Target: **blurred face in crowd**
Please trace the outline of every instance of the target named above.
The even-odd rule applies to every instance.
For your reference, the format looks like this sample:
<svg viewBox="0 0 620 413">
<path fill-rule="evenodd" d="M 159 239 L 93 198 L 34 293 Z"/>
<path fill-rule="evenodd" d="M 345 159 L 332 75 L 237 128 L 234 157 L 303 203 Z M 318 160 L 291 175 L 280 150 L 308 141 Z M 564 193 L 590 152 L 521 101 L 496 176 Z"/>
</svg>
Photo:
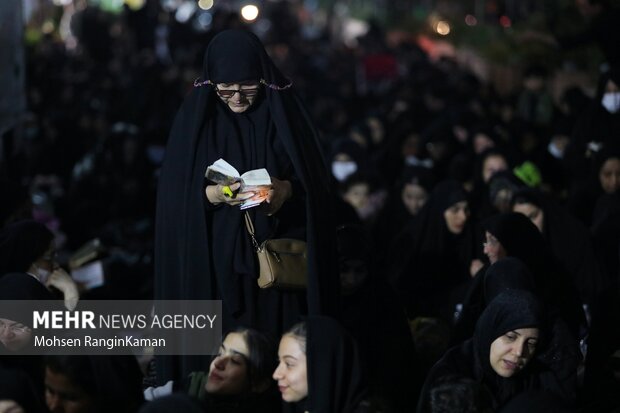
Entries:
<svg viewBox="0 0 620 413">
<path fill-rule="evenodd" d="M 493 175 L 498 172 L 503 171 L 508 169 L 508 165 L 505 159 L 500 155 L 491 155 L 486 158 L 483 163 L 482 172 L 482 177 L 484 182 L 488 183 Z"/>
<path fill-rule="evenodd" d="M 473 145 L 475 154 L 480 154 L 486 150 L 495 146 L 494 141 L 487 135 L 483 133 L 476 133 L 473 138 Z"/>
<path fill-rule="evenodd" d="M 24 348 L 31 342 L 32 334 L 32 330 L 28 327 L 18 322 L 8 319 L 0 318 L 0 343 L 9 351 L 18 351 Z"/>
<path fill-rule="evenodd" d="M 235 113 L 242 113 L 249 109 L 251 105 L 255 102 L 259 91 L 259 82 L 249 81 L 251 82 L 231 83 L 220 83 L 216 84 L 216 92 L 221 100 Z"/>
<path fill-rule="evenodd" d="M 488 258 L 491 264 L 493 264 L 498 261 L 498 260 L 507 256 L 506 251 L 497 238 L 487 231 L 485 234 L 485 238 L 486 240 L 483 244 L 483 250 L 485 254 Z"/>
<path fill-rule="evenodd" d="M 401 195 L 403 203 L 408 211 L 412 215 L 417 215 L 423 206 L 426 202 L 428 198 L 428 192 L 421 186 L 416 184 L 412 184 L 408 183 L 403 188 Z"/>
<path fill-rule="evenodd" d="M 343 195 L 344 200 L 356 209 L 356 210 L 360 210 L 367 206 L 369 200 L 370 188 L 368 184 L 363 182 L 353 184 Z"/>
<path fill-rule="evenodd" d="M 305 351 L 300 343 L 299 338 L 291 335 L 284 335 L 280 342 L 278 353 L 279 364 L 272 377 L 277 381 L 278 387 L 281 392 L 283 400 L 290 403 L 300 401 L 308 396 L 307 368 L 307 364 Z"/>
<path fill-rule="evenodd" d="M 68 377 L 60 373 L 57 373 L 46 367 L 45 378 L 45 398 L 47 406 L 52 413 L 91 413 L 97 410 L 94 405 L 92 397 L 79 387 L 70 381 Z"/>
<path fill-rule="evenodd" d="M 363 260 L 350 258 L 341 260 L 340 265 L 340 274 L 341 290 L 343 295 L 348 295 L 353 293 L 363 283 L 367 276 L 368 272 L 366 264 Z"/>
<path fill-rule="evenodd" d="M 513 206 L 513 212 L 521 213 L 530 219 L 542 233 L 543 230 L 544 218 L 544 214 L 542 210 L 537 206 L 531 203 L 518 203 Z"/>
<path fill-rule="evenodd" d="M 463 230 L 469 216 L 469 209 L 467 201 L 460 201 L 451 206 L 444 211 L 444 218 L 448 229 L 450 233 L 455 234 L 460 234 Z"/>
<path fill-rule="evenodd" d="M 609 194 L 613 194 L 620 189 L 620 158 L 610 158 L 605 161 L 600 170 L 599 175 L 599 179 L 602 187 L 605 192 Z"/>
<path fill-rule="evenodd" d="M 526 366 L 533 356 L 538 341 L 539 333 L 538 328 L 523 328 L 507 332 L 493 341 L 490 348 L 489 361 L 492 368 L 498 375 L 504 378 L 508 378 L 513 376 L 521 371 Z"/>
<path fill-rule="evenodd" d="M 208 393 L 222 395 L 236 395 L 241 394 L 247 391 L 249 386 L 249 374 L 248 367 L 249 351 L 245 337 L 242 333 L 237 333 L 233 332 L 228 334 L 223 342 L 217 355 L 210 364 L 209 374 L 205 389 Z"/>
</svg>

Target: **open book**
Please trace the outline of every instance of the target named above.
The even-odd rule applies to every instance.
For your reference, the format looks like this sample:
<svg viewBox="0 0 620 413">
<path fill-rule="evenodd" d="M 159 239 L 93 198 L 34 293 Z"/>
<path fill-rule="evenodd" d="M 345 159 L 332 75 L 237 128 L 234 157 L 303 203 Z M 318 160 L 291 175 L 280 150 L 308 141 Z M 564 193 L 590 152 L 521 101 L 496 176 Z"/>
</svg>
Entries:
<svg viewBox="0 0 620 413">
<path fill-rule="evenodd" d="M 240 209 L 245 209 L 253 207 L 261 203 L 267 198 L 268 192 L 271 188 L 272 184 L 270 176 L 267 170 L 263 168 L 248 171 L 240 175 L 234 167 L 224 160 L 220 158 L 207 168 L 205 175 L 206 178 L 215 183 L 222 185 L 231 185 L 237 182 L 242 183 L 239 192 L 254 192 L 255 196 L 240 204 Z"/>
</svg>

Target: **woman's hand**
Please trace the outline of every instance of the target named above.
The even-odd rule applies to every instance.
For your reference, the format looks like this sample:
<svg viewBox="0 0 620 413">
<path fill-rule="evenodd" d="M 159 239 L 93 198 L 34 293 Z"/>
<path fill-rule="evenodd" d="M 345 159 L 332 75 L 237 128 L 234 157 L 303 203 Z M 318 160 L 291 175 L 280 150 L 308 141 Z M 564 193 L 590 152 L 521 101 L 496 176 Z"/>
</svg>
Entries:
<svg viewBox="0 0 620 413">
<path fill-rule="evenodd" d="M 14 401 L 12 400 L 0 400 L 0 413 L 24 413 L 24 411 L 22 407 Z"/>
<path fill-rule="evenodd" d="M 79 291 L 77 285 L 68 273 L 61 268 L 56 268 L 49 277 L 46 282 L 46 287 L 54 287 L 63 293 L 65 307 L 71 311 L 75 309 L 79 300 Z"/>
<path fill-rule="evenodd" d="M 224 203 L 231 206 L 236 206 L 255 195 L 253 192 L 249 192 L 243 193 L 237 192 L 242 184 L 238 183 L 229 186 L 219 185 L 210 185 L 206 187 L 205 191 L 208 201 L 214 205 L 217 204 Z"/>
<path fill-rule="evenodd" d="M 484 263 L 480 260 L 479 259 L 475 259 L 471 261 L 470 268 L 470 275 L 473 279 L 474 278 L 478 272 L 478 271 L 484 267 Z"/>
<path fill-rule="evenodd" d="M 289 180 L 280 180 L 271 176 L 272 186 L 264 203 L 261 204 L 261 210 L 268 215 L 274 215 L 282 206 L 292 195 L 292 186 Z"/>
</svg>

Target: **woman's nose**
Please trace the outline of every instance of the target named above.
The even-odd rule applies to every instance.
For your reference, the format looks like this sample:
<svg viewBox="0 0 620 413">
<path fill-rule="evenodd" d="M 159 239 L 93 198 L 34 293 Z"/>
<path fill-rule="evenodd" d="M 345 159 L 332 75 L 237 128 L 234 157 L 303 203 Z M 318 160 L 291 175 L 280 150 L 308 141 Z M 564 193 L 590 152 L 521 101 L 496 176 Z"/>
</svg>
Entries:
<svg viewBox="0 0 620 413">
<path fill-rule="evenodd" d="M 225 369 L 228 358 L 224 356 L 217 356 L 215 360 L 214 361 L 214 365 L 217 369 L 222 370 L 224 370 Z"/>
<path fill-rule="evenodd" d="M 281 366 L 279 364 L 278 366 L 272 375 L 273 379 L 278 380 L 281 378 L 282 378 L 281 370 Z"/>
</svg>

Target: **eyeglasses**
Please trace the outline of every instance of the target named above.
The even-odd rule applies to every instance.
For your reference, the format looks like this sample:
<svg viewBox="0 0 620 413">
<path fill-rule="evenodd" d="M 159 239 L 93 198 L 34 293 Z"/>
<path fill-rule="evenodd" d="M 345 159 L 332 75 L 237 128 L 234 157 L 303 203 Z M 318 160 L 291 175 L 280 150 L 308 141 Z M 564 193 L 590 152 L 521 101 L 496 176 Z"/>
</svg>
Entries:
<svg viewBox="0 0 620 413">
<path fill-rule="evenodd" d="M 228 99 L 232 98 L 236 93 L 239 93 L 241 97 L 246 99 L 255 97 L 259 92 L 259 87 L 254 88 L 240 89 L 220 89 L 217 87 L 215 87 L 216 92 L 219 96 L 223 98 Z"/>
<path fill-rule="evenodd" d="M 11 323 L 10 320 L 0 320 L 0 331 L 5 330 L 3 329 L 7 328 L 13 333 L 23 333 L 31 330 L 30 329 L 30 328 L 20 323 L 14 323 L 16 322 Z"/>
</svg>

